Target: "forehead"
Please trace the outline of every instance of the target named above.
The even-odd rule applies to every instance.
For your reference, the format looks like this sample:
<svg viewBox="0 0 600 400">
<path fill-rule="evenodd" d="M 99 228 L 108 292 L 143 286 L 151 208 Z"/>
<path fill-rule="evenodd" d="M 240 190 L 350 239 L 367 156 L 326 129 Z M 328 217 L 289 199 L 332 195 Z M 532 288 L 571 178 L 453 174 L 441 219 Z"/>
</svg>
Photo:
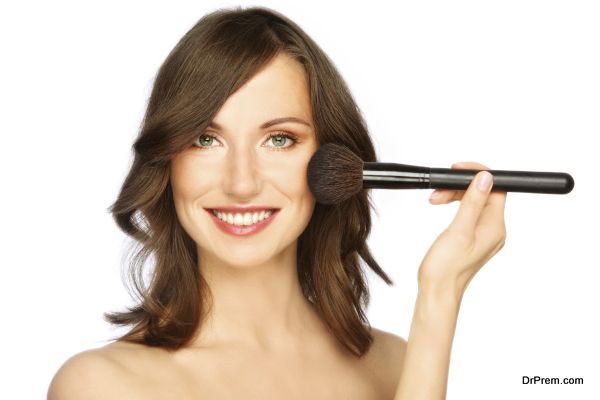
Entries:
<svg viewBox="0 0 600 400">
<path fill-rule="evenodd" d="M 274 58 L 238 90 L 229 97 L 215 116 L 214 121 L 221 125 L 226 125 L 230 123 L 247 123 L 255 125 L 257 121 L 262 123 L 266 120 L 284 116 L 292 116 L 311 121 L 312 115 L 308 86 L 303 65 L 283 53 Z"/>
</svg>

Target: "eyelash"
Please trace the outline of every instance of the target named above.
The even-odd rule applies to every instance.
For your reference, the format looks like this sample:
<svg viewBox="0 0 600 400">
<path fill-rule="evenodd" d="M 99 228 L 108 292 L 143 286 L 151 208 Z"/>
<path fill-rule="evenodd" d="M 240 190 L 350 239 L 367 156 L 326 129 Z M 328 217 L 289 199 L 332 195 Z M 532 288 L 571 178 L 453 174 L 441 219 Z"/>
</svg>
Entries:
<svg viewBox="0 0 600 400">
<path fill-rule="evenodd" d="M 294 135 L 288 132 L 284 131 L 279 131 L 269 135 L 267 138 L 267 141 L 275 137 L 283 137 L 291 140 L 292 144 L 286 147 L 271 147 L 276 151 L 283 151 L 287 150 L 291 148 L 298 143 L 298 138 Z M 211 147 L 204 147 L 197 144 L 199 138 L 206 136 L 211 137 L 217 140 L 217 136 L 207 133 L 202 134 L 198 136 L 198 137 L 194 143 L 194 146 L 200 149 L 207 149 Z"/>
</svg>

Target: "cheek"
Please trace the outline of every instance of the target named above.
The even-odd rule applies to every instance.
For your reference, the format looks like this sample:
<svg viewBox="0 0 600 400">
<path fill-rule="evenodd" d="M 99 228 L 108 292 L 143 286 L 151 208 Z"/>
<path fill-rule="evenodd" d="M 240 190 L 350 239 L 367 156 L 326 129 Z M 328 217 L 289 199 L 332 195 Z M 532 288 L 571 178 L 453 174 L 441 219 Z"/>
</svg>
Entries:
<svg viewBox="0 0 600 400">
<path fill-rule="evenodd" d="M 303 200 L 313 200 L 313 196 L 309 189 L 307 179 L 307 166 L 310 159 L 308 154 L 291 154 L 274 164 L 269 165 L 265 165 L 264 172 L 265 176 L 272 184 L 276 186 L 279 191 L 294 201 Z"/>
<path fill-rule="evenodd" d="M 201 195 L 208 190 L 210 183 L 204 167 L 196 160 L 191 157 L 183 155 L 180 155 L 171 161 L 171 173 L 170 177 L 174 200 L 176 205 L 192 200 Z"/>
<path fill-rule="evenodd" d="M 178 221 L 184 230 L 196 243 L 200 243 L 204 241 L 208 235 L 205 231 L 208 225 L 197 223 L 204 218 L 209 218 L 201 213 L 205 212 L 197 205 L 199 200 L 208 192 L 214 183 L 210 182 L 211 175 L 206 173 L 206 166 L 202 163 L 200 159 L 181 154 L 172 160 L 170 178 L 173 196 L 173 201 Z"/>
</svg>

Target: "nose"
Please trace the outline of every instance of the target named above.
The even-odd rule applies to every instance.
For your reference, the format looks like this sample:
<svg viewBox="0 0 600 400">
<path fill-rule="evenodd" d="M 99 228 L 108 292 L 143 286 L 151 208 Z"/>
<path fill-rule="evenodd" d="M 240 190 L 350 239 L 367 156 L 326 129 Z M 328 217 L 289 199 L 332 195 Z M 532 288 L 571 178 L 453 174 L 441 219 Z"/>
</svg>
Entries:
<svg viewBox="0 0 600 400">
<path fill-rule="evenodd" d="M 255 152 L 251 149 L 239 147 L 238 149 L 232 148 L 226 158 L 226 162 L 225 175 L 223 179 L 223 191 L 231 197 L 242 201 L 246 200 L 250 200 L 260 192 L 262 183 L 258 171 L 257 158 Z"/>
</svg>

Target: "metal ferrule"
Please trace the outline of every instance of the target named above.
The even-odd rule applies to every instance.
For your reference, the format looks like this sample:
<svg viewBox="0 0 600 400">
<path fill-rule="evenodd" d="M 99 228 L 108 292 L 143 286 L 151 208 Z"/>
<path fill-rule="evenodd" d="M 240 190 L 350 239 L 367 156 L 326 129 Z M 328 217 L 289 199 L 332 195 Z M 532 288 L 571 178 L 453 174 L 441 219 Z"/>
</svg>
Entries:
<svg viewBox="0 0 600 400">
<path fill-rule="evenodd" d="M 363 188 L 383 188 L 402 189 L 429 188 L 430 184 L 430 168 L 412 165 L 392 163 L 363 162 Z"/>
</svg>

